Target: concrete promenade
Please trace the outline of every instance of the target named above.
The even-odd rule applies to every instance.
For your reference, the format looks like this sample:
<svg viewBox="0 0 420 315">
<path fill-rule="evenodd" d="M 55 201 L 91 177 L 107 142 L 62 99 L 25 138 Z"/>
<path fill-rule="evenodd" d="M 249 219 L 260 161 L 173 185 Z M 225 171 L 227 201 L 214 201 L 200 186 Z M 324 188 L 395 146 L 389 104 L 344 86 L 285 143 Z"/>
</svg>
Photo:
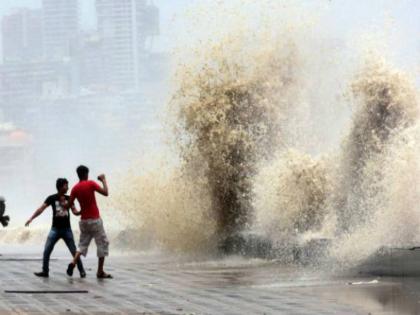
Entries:
<svg viewBox="0 0 420 315">
<path fill-rule="evenodd" d="M 371 277 L 352 279 L 341 277 L 329 277 L 318 272 L 301 270 L 282 266 L 277 263 L 233 258 L 217 261 L 193 262 L 182 262 L 162 256 L 149 254 L 139 255 L 117 255 L 110 258 L 107 270 L 115 276 L 114 280 L 97 280 L 95 276 L 96 261 L 94 257 L 87 259 L 85 263 L 88 274 L 87 279 L 80 279 L 76 269 L 73 278 L 66 277 L 65 271 L 69 258 L 67 254 L 58 250 L 51 262 L 51 274 L 49 279 L 41 279 L 33 276 L 33 271 L 39 271 L 41 266 L 40 253 L 15 254 L 8 252 L 0 256 L 0 314 L 233 314 L 326 314 L 420 314 L 417 282 L 415 278 L 402 281 L 394 279 L 384 279 Z"/>
</svg>

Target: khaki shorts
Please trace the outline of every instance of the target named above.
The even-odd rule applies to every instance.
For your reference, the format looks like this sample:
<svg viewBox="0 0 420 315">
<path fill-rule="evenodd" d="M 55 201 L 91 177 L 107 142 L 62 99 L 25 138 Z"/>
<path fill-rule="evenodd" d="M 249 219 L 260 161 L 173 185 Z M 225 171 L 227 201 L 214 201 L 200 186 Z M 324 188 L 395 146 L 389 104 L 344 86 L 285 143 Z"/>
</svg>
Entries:
<svg viewBox="0 0 420 315">
<path fill-rule="evenodd" d="M 80 233 L 79 251 L 83 256 L 87 256 L 88 248 L 93 237 L 97 247 L 97 256 L 101 258 L 102 257 L 108 256 L 109 252 L 109 242 L 106 234 L 104 229 L 102 219 L 89 219 L 83 220 L 79 221 Z"/>
</svg>

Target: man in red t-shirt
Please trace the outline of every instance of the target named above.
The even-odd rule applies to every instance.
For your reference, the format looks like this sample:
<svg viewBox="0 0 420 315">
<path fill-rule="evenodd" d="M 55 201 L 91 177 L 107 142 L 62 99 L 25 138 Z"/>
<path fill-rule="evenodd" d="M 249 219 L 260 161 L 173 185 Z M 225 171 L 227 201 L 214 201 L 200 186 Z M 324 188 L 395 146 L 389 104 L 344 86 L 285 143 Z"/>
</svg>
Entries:
<svg viewBox="0 0 420 315">
<path fill-rule="evenodd" d="M 73 187 L 71 192 L 68 207 L 71 207 L 76 199 L 79 202 L 81 210 L 81 219 L 79 223 L 80 229 L 80 239 L 78 251 L 76 253 L 72 262 L 68 265 L 67 272 L 68 276 L 72 276 L 75 266 L 81 255 L 86 256 L 90 242 L 94 239 L 97 247 L 98 265 L 97 278 L 113 278 L 110 274 L 105 273 L 103 268 L 105 259 L 108 254 L 109 242 L 103 226 L 103 224 L 96 201 L 95 191 L 104 196 L 108 196 L 108 187 L 105 175 L 98 176 L 98 180 L 102 182 L 102 187 L 95 182 L 88 179 L 89 169 L 85 166 L 81 165 L 76 169 L 80 182 Z"/>
</svg>

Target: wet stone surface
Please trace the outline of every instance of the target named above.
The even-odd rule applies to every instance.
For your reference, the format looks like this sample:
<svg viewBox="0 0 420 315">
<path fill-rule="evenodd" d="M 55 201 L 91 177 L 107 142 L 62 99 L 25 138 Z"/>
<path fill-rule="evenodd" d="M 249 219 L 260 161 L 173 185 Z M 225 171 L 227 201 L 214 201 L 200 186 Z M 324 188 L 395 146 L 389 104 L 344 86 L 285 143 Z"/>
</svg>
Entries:
<svg viewBox="0 0 420 315">
<path fill-rule="evenodd" d="M 97 280 L 95 276 L 96 261 L 92 257 L 85 261 L 88 274 L 87 279 L 80 279 L 76 270 L 73 278 L 68 278 L 65 274 L 68 258 L 65 253 L 56 255 L 51 263 L 51 273 L 48 279 L 36 278 L 32 272 L 40 270 L 41 262 L 34 253 L 24 256 L 8 253 L 0 257 L 0 314 L 233 314 L 373 314 L 419 314 L 420 291 L 417 278 L 382 278 L 372 277 L 356 278 L 332 277 L 320 272 L 301 270 L 262 260 L 247 260 L 239 258 L 230 258 L 219 261 L 183 262 L 156 255 L 146 255 L 114 256 L 109 259 L 108 271 L 114 275 L 113 280 Z M 33 291 L 24 293 L 19 292 L 8 293 L 5 291 Z M 358 283 L 351 286 L 349 282 Z"/>
</svg>

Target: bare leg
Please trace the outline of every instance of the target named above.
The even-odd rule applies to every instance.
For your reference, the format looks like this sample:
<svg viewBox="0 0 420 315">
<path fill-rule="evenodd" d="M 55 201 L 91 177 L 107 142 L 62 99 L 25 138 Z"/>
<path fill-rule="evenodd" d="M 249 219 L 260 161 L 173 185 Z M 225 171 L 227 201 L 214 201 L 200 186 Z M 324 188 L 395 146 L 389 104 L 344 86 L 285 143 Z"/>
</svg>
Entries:
<svg viewBox="0 0 420 315">
<path fill-rule="evenodd" d="M 104 269 L 104 265 L 105 257 L 99 257 L 98 260 L 98 265 L 97 278 L 104 279 L 111 279 L 113 278 L 112 275 L 105 273 Z"/>
<path fill-rule="evenodd" d="M 98 275 L 102 275 L 104 272 L 104 265 L 105 257 L 101 257 L 99 258 L 98 259 L 98 269 L 97 273 Z"/>
</svg>

